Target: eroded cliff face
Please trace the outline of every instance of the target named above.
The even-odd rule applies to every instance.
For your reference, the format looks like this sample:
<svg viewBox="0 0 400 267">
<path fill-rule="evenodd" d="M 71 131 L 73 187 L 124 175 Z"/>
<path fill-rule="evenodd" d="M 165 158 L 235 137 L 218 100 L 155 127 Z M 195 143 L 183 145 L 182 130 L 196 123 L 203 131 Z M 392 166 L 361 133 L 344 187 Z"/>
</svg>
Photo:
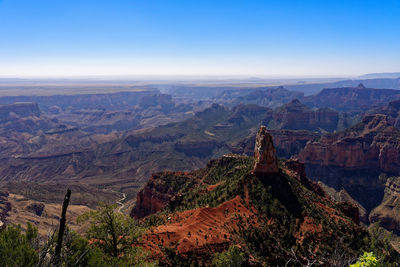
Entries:
<svg viewBox="0 0 400 267">
<path fill-rule="evenodd" d="M 174 199 L 179 198 L 181 188 L 191 187 L 197 184 L 196 179 L 184 172 L 174 172 L 166 171 L 154 174 L 153 174 L 145 186 L 137 195 L 135 205 L 130 214 L 133 218 L 142 218 L 161 210 L 171 203 Z"/>
<path fill-rule="evenodd" d="M 278 156 L 280 157 L 289 158 L 297 154 L 305 147 L 307 143 L 320 139 L 321 134 L 313 132 L 302 130 L 271 130 L 268 132 L 272 135 Z"/>
<path fill-rule="evenodd" d="M 158 191 L 155 185 L 154 176 L 152 176 L 144 189 L 140 191 L 137 195 L 136 202 L 135 206 L 130 215 L 135 218 L 142 218 L 146 216 L 159 211 L 165 207 L 168 203 L 170 199 L 171 195 L 167 194 L 166 192 Z"/>
<path fill-rule="evenodd" d="M 395 177 L 387 179 L 385 186 L 384 197 L 382 203 L 378 206 L 370 213 L 369 217 L 370 223 L 380 222 L 380 225 L 387 229 L 395 232 L 396 234 L 400 234 L 400 184 L 400 177 Z"/>
<path fill-rule="evenodd" d="M 384 114 L 388 116 L 391 122 L 395 127 L 400 128 L 400 100 L 394 100 L 396 101 L 392 101 L 386 106 L 371 110 L 369 113 L 374 114 Z"/>
<path fill-rule="evenodd" d="M 299 159 L 306 164 L 307 173 L 312 179 L 320 181 L 334 188 L 339 191 L 343 188 L 369 212 L 382 202 L 384 191 L 384 183 L 379 179 L 380 173 L 398 174 L 400 171 L 400 131 L 392 125 L 390 121 L 386 115 L 377 114 L 365 116 L 360 123 L 342 132 L 335 134 L 325 134 L 317 141 L 309 142 L 303 150 L 299 154 Z"/>
<path fill-rule="evenodd" d="M 38 105 L 35 103 L 14 103 L 16 104 L 4 105 L 0 105 L 0 122 L 2 122 L 13 119 L 15 117 L 23 117 L 36 116 L 40 116 L 40 111 Z"/>
<path fill-rule="evenodd" d="M 278 163 L 276 155 L 276 151 L 272 140 L 272 136 L 268 133 L 265 126 L 261 126 L 257 134 L 254 152 L 254 165 L 253 172 L 257 174 L 258 173 L 279 173 Z"/>
<path fill-rule="evenodd" d="M 324 135 L 321 139 L 316 142 L 309 142 L 299 155 L 299 159 L 308 164 L 327 166 L 333 166 L 357 169 L 355 168 L 379 169 L 384 172 L 393 173 L 400 173 L 400 131 L 390 124 L 386 115 L 377 114 L 364 117 L 362 121 L 358 124 L 341 133 Z"/>
<path fill-rule="evenodd" d="M 0 105 L 0 138 L 12 138 L 16 134 L 22 133 L 23 134 L 33 134 L 41 130 L 45 131 L 52 128 L 57 124 L 57 120 L 53 120 L 47 117 L 42 115 L 37 104 L 35 103 L 16 103 L 8 105 Z"/>
<path fill-rule="evenodd" d="M 339 120 L 339 115 L 336 111 L 326 108 L 324 108 L 313 110 L 308 107 L 302 103 L 298 99 L 294 99 L 289 103 L 280 107 L 275 110 L 272 117 L 273 119 L 274 128 L 282 129 L 299 130 L 306 130 L 321 131 L 321 129 L 324 131 L 333 131 L 337 129 Z"/>
</svg>

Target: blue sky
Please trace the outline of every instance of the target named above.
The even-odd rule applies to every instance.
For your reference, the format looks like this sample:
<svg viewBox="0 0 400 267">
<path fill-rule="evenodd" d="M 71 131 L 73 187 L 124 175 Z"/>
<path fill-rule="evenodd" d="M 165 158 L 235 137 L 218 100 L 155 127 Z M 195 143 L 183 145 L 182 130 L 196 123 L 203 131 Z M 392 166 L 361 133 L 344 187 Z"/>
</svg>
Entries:
<svg viewBox="0 0 400 267">
<path fill-rule="evenodd" d="M 111 0 L 107 1 L 99 0 L 0 0 L 0 76 L 132 75 L 160 74 L 165 75 L 244 75 L 285 76 L 356 75 L 371 72 L 400 72 L 400 0 L 358 0 L 298 0 L 265 1 L 237 0 L 179 0 Z"/>
</svg>

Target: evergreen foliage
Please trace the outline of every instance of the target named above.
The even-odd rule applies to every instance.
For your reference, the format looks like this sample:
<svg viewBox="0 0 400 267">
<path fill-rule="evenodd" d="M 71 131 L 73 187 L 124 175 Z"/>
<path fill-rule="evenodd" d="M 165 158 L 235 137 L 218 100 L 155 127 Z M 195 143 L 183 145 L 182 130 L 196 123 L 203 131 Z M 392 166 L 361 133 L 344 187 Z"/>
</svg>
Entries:
<svg viewBox="0 0 400 267">
<path fill-rule="evenodd" d="M 33 246 L 34 239 L 37 237 L 37 229 L 28 224 L 28 230 L 24 234 L 20 226 L 9 226 L 5 229 L 0 231 L 0 260 L 1 266 L 7 267 L 20 266 L 35 266 L 38 261 L 38 256 Z"/>
</svg>

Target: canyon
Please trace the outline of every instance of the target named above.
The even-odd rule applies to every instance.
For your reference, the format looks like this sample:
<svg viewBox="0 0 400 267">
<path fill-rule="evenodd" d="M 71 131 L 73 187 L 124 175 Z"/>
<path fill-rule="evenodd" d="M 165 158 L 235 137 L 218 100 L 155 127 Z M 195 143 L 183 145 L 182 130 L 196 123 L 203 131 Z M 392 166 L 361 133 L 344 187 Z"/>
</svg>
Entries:
<svg viewBox="0 0 400 267">
<path fill-rule="evenodd" d="M 392 101 L 387 105 L 362 111 L 364 107 L 344 113 L 342 108 L 310 107 L 309 99 L 323 97 L 318 95 L 305 96 L 281 87 L 265 90 L 261 88 L 248 90 L 224 88 L 223 94 L 213 100 L 201 100 L 197 102 L 152 90 L 124 93 L 86 95 L 72 95 L 64 99 L 60 96 L 26 97 L 0 97 L 4 104 L 1 108 L 0 137 L 1 153 L 0 184 L 8 193 L 25 197 L 46 204 L 59 203 L 60 197 L 46 198 L 32 191 L 55 186 L 63 189 L 74 187 L 78 195 L 87 196 L 77 202 L 91 209 L 96 207 L 96 199 L 116 203 L 121 197 L 122 193 L 126 195 L 122 212 L 129 213 L 134 205 L 138 193 L 154 173 L 168 169 L 184 172 L 203 167 L 212 159 L 231 153 L 253 156 L 257 130 L 261 124 L 265 125 L 274 142 L 277 156 L 283 158 L 298 157 L 305 165 L 307 176 L 316 181 L 321 181 L 338 191 L 344 189 L 365 212 L 362 221 L 369 224 L 368 215 L 384 199 L 385 183 L 378 179 L 382 173 L 391 177 L 399 172 L 397 135 L 398 106 L 396 101 Z M 352 102 L 363 98 L 365 103 L 372 103 L 378 89 L 359 88 L 330 89 L 330 97 L 338 95 L 335 101 L 341 101 L 341 92 L 348 94 L 365 90 L 365 93 L 354 94 L 352 100 L 342 105 L 352 106 Z M 389 91 L 382 91 L 381 103 L 396 95 Z M 40 104 L 32 103 L 6 104 L 16 100 L 37 100 Z M 147 202 L 146 194 L 142 195 L 142 202 Z M 158 209 L 158 202 L 149 205 Z M 365 191 L 374 198 L 367 197 Z M 217 104 L 212 101 L 226 104 Z"/>
</svg>

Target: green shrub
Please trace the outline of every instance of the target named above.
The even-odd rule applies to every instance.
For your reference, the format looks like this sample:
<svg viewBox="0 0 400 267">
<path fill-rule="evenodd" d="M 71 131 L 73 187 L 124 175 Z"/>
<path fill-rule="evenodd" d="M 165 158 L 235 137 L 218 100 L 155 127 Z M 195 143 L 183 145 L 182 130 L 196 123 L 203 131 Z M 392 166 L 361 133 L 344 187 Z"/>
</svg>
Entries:
<svg viewBox="0 0 400 267">
<path fill-rule="evenodd" d="M 373 253 L 374 252 L 364 252 L 364 253 L 355 264 L 350 265 L 350 267 L 378 267 L 382 266 L 380 262 L 377 258 Z"/>
<path fill-rule="evenodd" d="M 212 264 L 213 266 L 218 267 L 239 267 L 243 265 L 246 262 L 245 255 L 238 247 L 233 245 L 234 246 L 230 246 L 228 250 L 224 252 L 220 253 L 216 253 L 213 259 Z"/>
<path fill-rule="evenodd" d="M 0 232 L 0 261 L 1 265 L 6 267 L 11 266 L 35 266 L 38 261 L 38 256 L 35 250 L 32 246 L 33 241 L 37 236 L 37 229 L 29 225 L 26 234 L 22 233 L 22 230 L 20 226 L 16 226 L 10 225 L 5 229 Z"/>
</svg>

